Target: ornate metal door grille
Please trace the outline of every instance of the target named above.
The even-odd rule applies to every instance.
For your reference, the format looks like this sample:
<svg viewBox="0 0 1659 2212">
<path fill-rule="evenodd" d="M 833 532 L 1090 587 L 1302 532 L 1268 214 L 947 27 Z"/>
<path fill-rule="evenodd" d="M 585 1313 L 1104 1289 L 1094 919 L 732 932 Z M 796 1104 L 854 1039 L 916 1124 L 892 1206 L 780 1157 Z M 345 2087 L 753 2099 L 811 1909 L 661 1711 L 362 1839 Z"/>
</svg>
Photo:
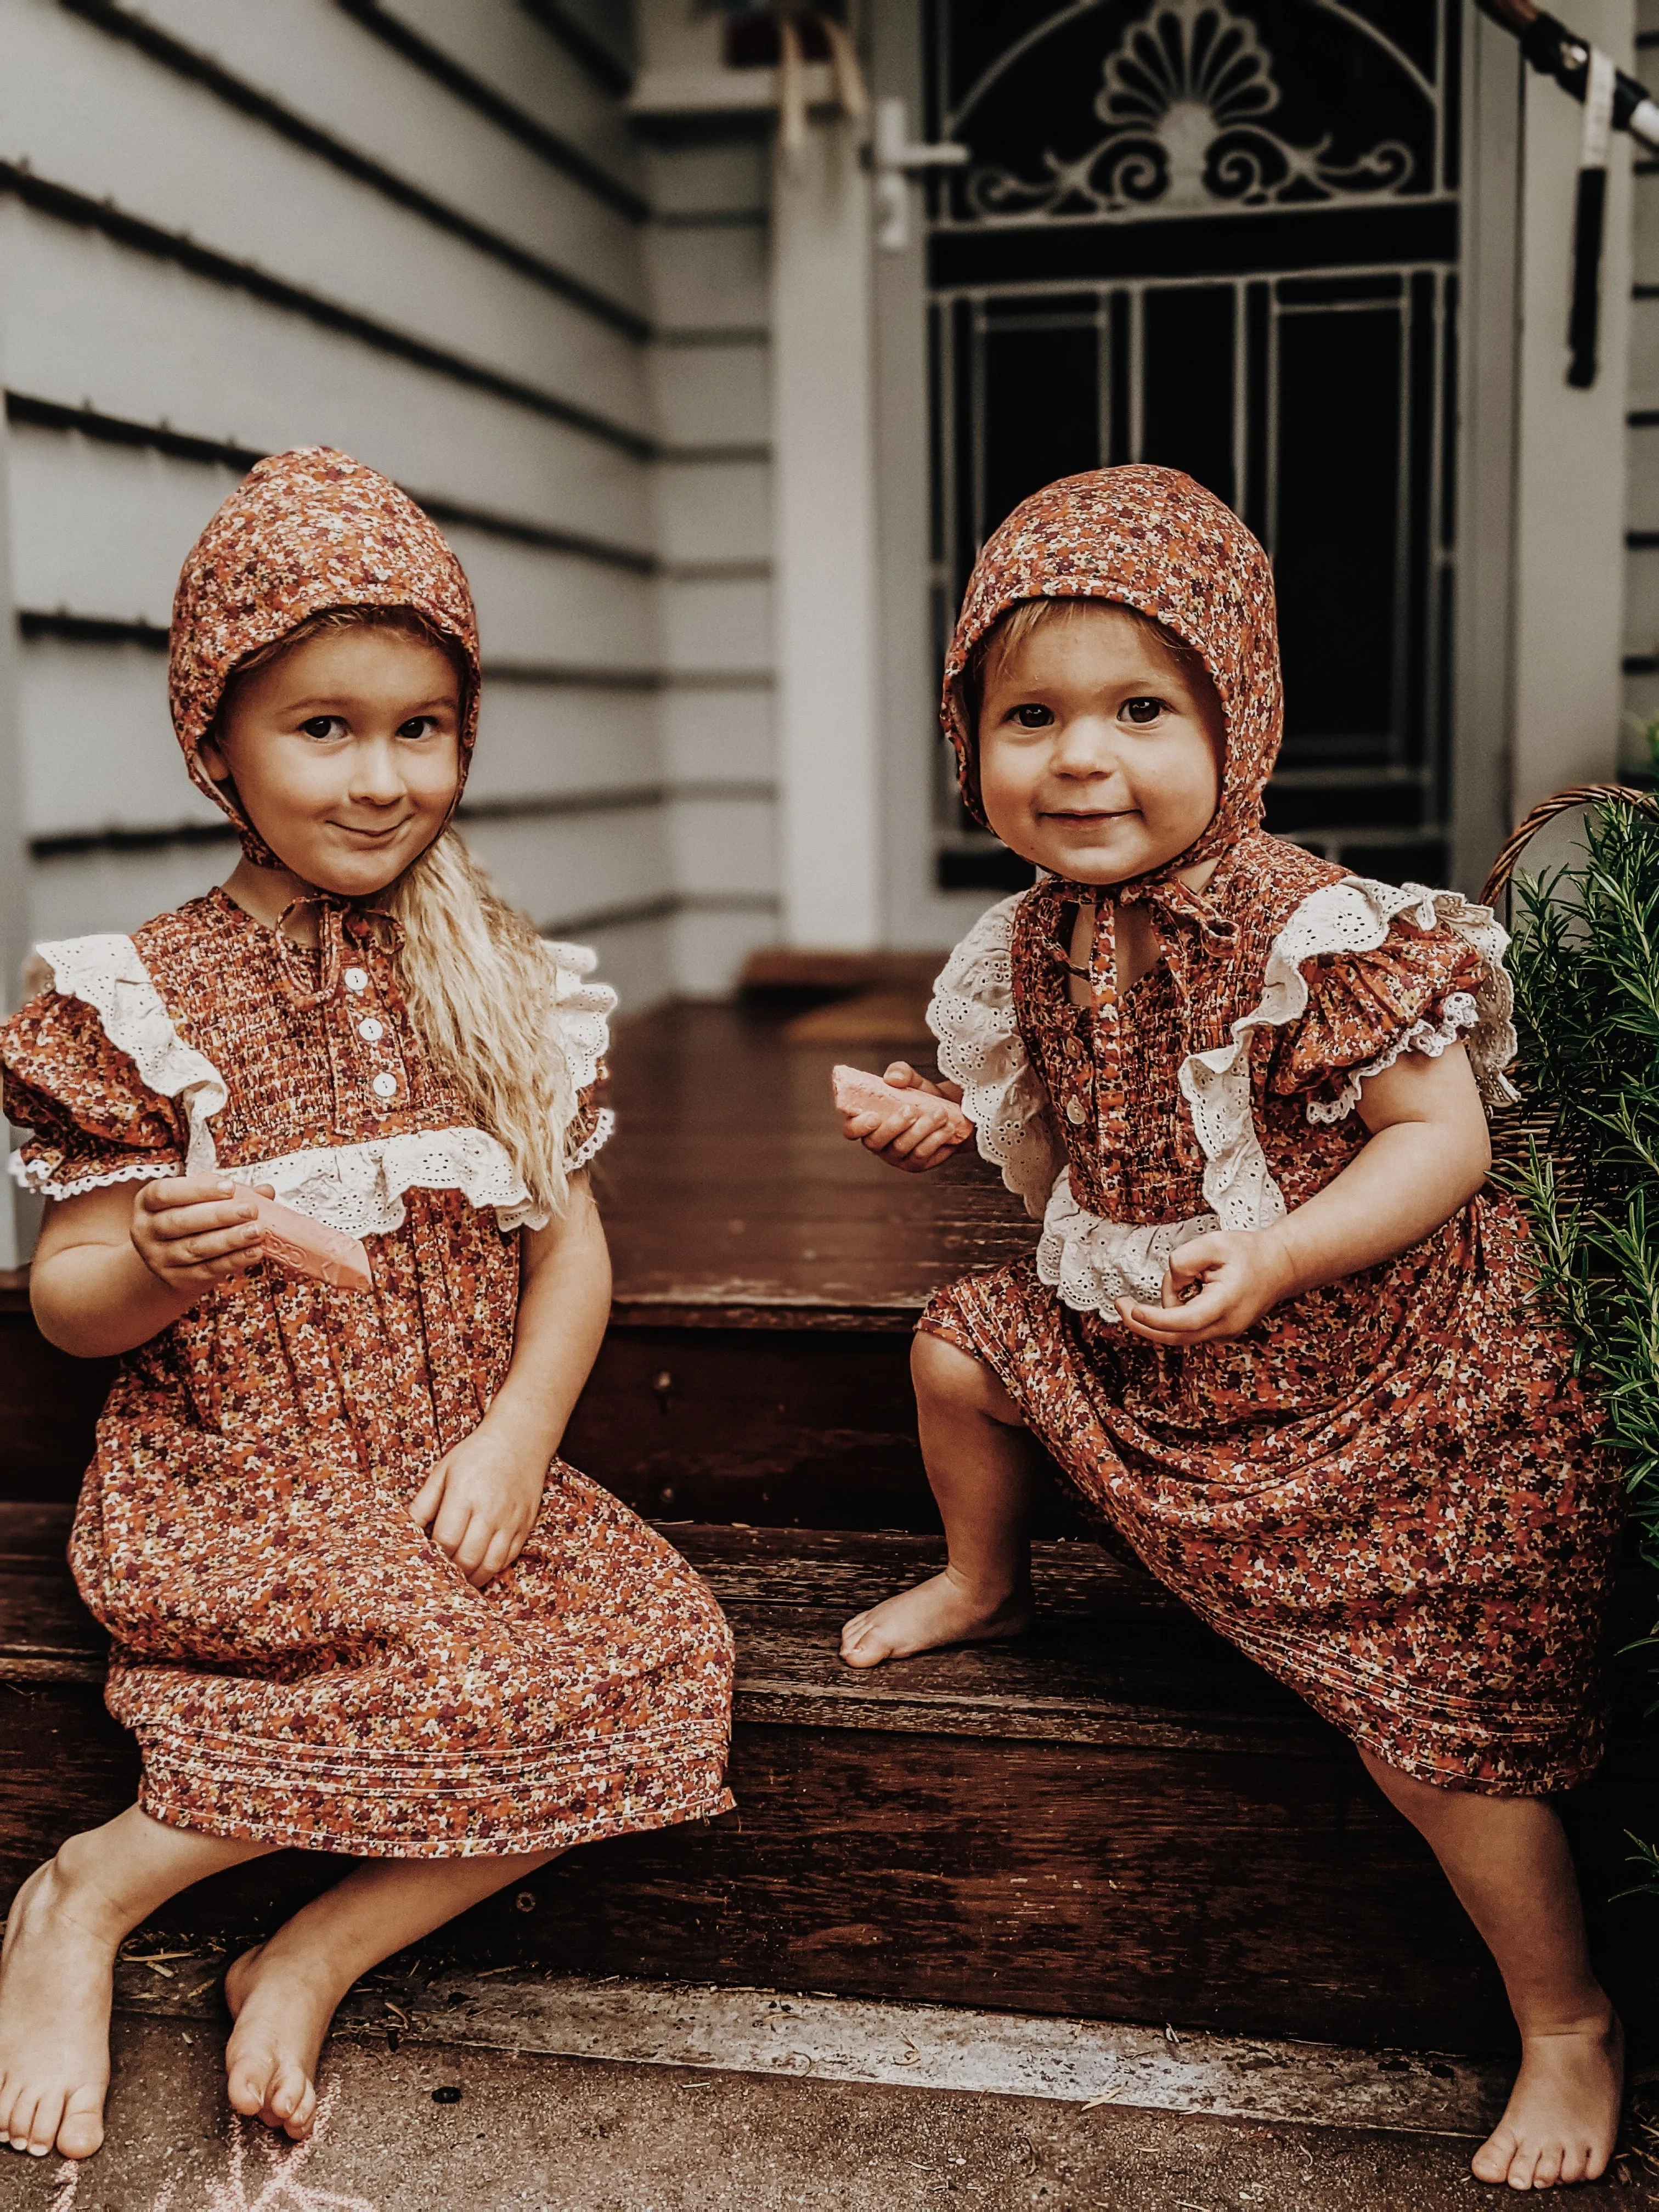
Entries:
<svg viewBox="0 0 1659 2212">
<path fill-rule="evenodd" d="M 970 163 L 930 185 L 928 272 L 933 445 L 935 611 L 941 649 L 978 544 L 1018 498 L 1054 476 L 1138 458 L 1186 467 L 1237 507 L 1269 547 L 1278 580 L 1287 690 L 1287 742 L 1269 798 L 1270 826 L 1363 871 L 1444 878 L 1452 630 L 1460 21 L 1455 0 L 928 0 L 933 132 L 969 145 Z M 935 862 L 941 890 L 1019 884 L 1030 872 L 969 822 L 941 770 Z"/>
</svg>

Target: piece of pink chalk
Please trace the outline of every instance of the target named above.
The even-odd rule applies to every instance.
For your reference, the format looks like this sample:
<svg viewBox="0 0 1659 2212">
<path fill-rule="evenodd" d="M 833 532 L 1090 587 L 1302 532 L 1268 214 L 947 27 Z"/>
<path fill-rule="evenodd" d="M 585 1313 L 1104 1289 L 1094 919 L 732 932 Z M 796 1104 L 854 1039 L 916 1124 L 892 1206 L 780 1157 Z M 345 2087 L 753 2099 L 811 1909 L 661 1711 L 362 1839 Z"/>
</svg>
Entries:
<svg viewBox="0 0 1659 2212">
<path fill-rule="evenodd" d="M 972 1125 L 956 1103 L 923 1091 L 901 1089 L 866 1071 L 840 1064 L 832 1070 L 833 1101 L 837 1110 L 848 1114 L 872 1111 L 886 1114 L 898 1108 L 904 1111 L 907 1127 L 924 1121 L 943 1128 L 952 1143 L 964 1142 L 971 1133 Z"/>
<path fill-rule="evenodd" d="M 236 1197 L 257 1205 L 262 1255 L 285 1273 L 317 1279 L 334 1288 L 362 1291 L 372 1288 L 372 1276 L 363 1241 L 328 1226 L 303 1213 L 239 1186 L 234 1188 Z"/>
</svg>

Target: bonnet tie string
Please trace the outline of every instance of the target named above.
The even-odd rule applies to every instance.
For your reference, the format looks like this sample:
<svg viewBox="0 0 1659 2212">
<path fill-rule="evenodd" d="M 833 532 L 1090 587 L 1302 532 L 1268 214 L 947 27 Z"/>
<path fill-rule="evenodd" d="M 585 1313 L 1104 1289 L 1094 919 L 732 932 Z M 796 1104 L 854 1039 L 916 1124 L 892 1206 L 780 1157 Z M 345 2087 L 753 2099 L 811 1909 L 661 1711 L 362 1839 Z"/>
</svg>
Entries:
<svg viewBox="0 0 1659 2212">
<path fill-rule="evenodd" d="M 374 935 L 384 952 L 395 953 L 404 940 L 405 931 L 397 917 L 380 908 L 353 908 L 335 895 L 319 891 L 293 900 L 283 908 L 274 927 L 278 965 L 285 991 L 292 1004 L 309 1009 L 337 997 L 343 985 L 347 934 L 358 942 Z M 314 978 L 305 957 L 305 950 L 286 931 L 289 916 L 307 907 L 318 908 L 319 969 Z"/>
</svg>

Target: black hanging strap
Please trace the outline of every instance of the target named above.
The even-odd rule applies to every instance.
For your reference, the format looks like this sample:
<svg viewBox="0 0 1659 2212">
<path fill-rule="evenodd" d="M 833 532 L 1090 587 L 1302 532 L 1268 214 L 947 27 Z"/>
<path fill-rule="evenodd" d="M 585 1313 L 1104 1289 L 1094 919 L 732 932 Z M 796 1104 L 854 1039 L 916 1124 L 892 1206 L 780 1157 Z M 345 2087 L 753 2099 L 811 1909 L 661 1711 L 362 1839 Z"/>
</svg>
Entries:
<svg viewBox="0 0 1659 2212">
<path fill-rule="evenodd" d="M 1601 266 L 1605 223 L 1608 144 L 1611 134 L 1617 72 L 1610 56 L 1593 48 L 1587 59 L 1582 149 L 1577 185 L 1571 296 L 1567 340 L 1570 358 L 1566 381 L 1575 388 L 1589 389 L 1596 380 Z"/>
</svg>

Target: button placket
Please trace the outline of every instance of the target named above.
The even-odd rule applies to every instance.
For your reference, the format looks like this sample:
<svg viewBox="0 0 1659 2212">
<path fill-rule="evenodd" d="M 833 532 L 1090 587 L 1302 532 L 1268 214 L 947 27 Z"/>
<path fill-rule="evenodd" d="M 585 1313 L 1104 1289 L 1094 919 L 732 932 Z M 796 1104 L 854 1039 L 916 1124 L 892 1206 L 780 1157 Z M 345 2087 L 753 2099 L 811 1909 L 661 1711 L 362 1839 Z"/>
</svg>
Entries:
<svg viewBox="0 0 1659 2212">
<path fill-rule="evenodd" d="M 407 1097 L 408 1087 L 394 1024 L 384 1018 L 369 969 L 354 965 L 344 970 L 342 980 L 349 997 L 340 1002 L 340 1012 L 352 1036 L 351 1061 L 357 1070 L 356 1080 L 367 1089 L 368 1110 L 379 1119 Z"/>
</svg>

